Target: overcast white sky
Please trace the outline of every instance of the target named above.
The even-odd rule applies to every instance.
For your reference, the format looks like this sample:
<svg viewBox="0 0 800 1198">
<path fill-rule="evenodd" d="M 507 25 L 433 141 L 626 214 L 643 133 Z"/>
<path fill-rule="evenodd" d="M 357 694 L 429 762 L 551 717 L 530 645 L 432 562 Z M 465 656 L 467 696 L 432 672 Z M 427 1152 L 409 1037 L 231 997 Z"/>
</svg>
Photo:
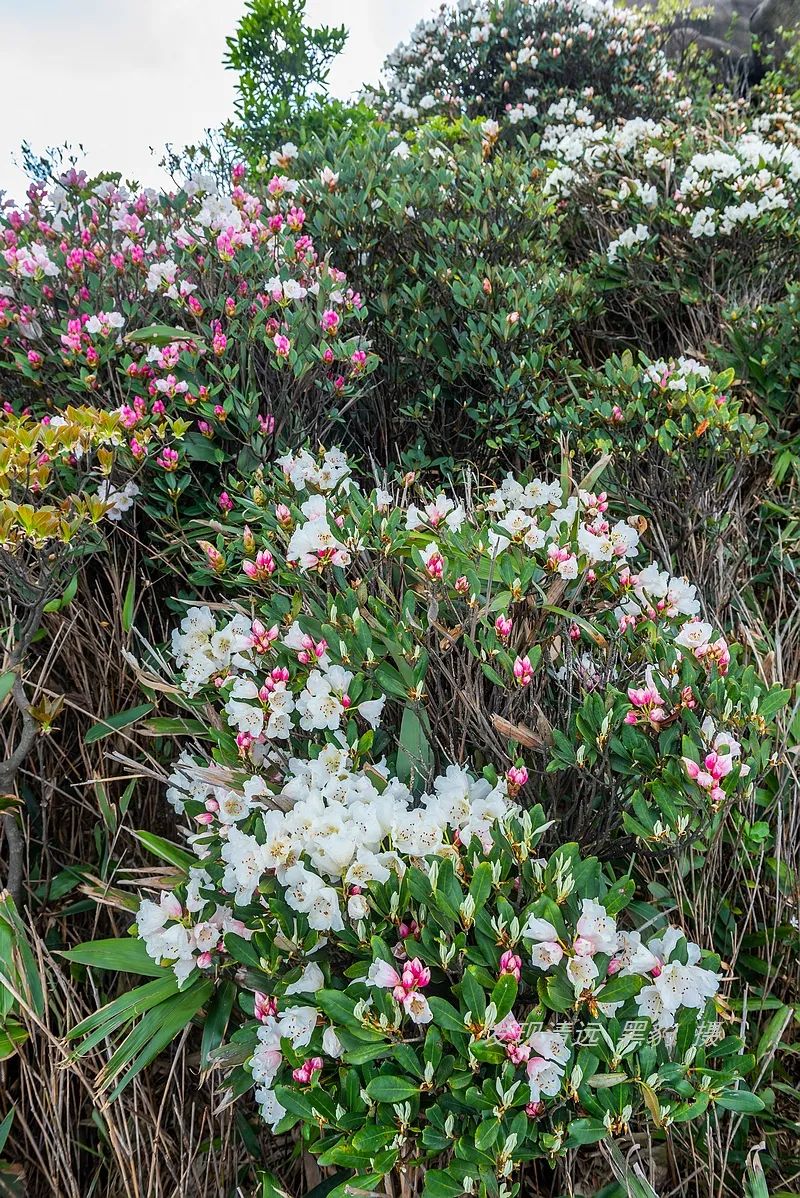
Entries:
<svg viewBox="0 0 800 1198">
<path fill-rule="evenodd" d="M 12 161 L 24 139 L 37 150 L 67 142 L 84 147 L 87 169 L 116 169 L 149 185 L 163 181 L 156 162 L 167 141 L 182 146 L 198 139 L 206 128 L 221 124 L 232 112 L 234 75 L 222 68 L 226 35 L 232 33 L 244 8 L 243 0 L 0 0 L 0 78 L 4 94 L 0 116 L 0 189 L 21 198 L 25 177 Z M 420 18 L 439 8 L 435 0 L 308 0 L 307 13 L 311 24 L 344 24 L 351 30 L 347 48 L 330 73 L 333 94 L 344 98 L 365 82 L 376 82 L 383 59 Z"/>
</svg>

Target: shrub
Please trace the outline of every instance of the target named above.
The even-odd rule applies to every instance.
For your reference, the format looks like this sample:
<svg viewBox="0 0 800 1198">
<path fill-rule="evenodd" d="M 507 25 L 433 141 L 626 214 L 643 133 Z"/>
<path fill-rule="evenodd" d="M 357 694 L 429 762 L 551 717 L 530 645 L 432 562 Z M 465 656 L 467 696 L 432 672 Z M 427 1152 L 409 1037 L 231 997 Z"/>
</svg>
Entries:
<svg viewBox="0 0 800 1198">
<path fill-rule="evenodd" d="M 610 521 L 605 497 L 555 481 L 506 479 L 496 491 L 459 497 L 382 487 L 362 493 L 340 451 L 286 455 L 227 516 L 229 530 L 203 546 L 211 578 L 239 596 L 235 610 L 190 607 L 172 637 L 173 671 L 152 647 L 140 671 L 144 688 L 166 692 L 187 718 L 154 720 L 151 731 L 192 738 L 171 773 L 166 797 L 186 826 L 189 851 L 148 835 L 145 843 L 179 870 L 178 884 L 139 905 L 136 927 L 143 945 L 98 942 L 67 954 L 75 961 L 109 967 L 119 960 L 155 979 L 77 1026 L 74 1039 L 124 1033 L 103 1082 L 120 1088 L 193 1017 L 208 1008 L 203 1060 L 223 1064 L 232 1096 L 252 1088 L 265 1120 L 280 1132 L 301 1123 L 304 1143 L 326 1164 L 351 1168 L 370 1187 L 394 1170 L 434 1191 L 458 1194 L 480 1181 L 494 1191 L 526 1161 L 555 1158 L 575 1147 L 703 1116 L 715 1107 L 753 1113 L 763 1104 L 739 1085 L 750 1064 L 726 1034 L 719 963 L 641 902 L 626 929 L 616 921 L 637 890 L 630 873 L 560 840 L 574 828 L 612 857 L 624 851 L 619 828 L 660 852 L 707 833 L 767 762 L 766 723 L 788 696 L 762 688 L 703 620 L 694 588 L 650 565 L 632 573 L 640 536 L 632 523 Z M 561 817 L 556 837 L 542 807 L 523 800 L 564 770 L 570 778 L 550 814 Z M 532 777 L 519 746 L 545 750 Z"/>
<path fill-rule="evenodd" d="M 419 132 L 412 145 L 378 128 L 356 145 L 339 138 L 308 147 L 298 156 L 297 171 L 308 199 L 309 220 L 317 238 L 331 237 L 337 262 L 371 286 L 371 335 L 385 381 L 380 417 L 373 439 L 388 462 L 399 444 L 411 461 L 414 446 L 436 458 L 513 461 L 537 441 L 529 396 L 533 393 L 557 406 L 563 372 L 576 367 L 568 338 L 574 320 L 584 317 L 590 299 L 574 276 L 558 274 L 560 256 L 550 216 L 552 206 L 530 175 L 530 164 L 517 153 L 485 155 L 481 129 L 466 124 L 449 133 L 436 126 Z"/>
<path fill-rule="evenodd" d="M 702 953 L 675 927 L 647 939 L 616 923 L 634 888 L 628 878 L 611 883 L 595 859 L 582 860 L 571 845 L 541 859 L 535 850 L 545 823 L 541 807 L 520 815 L 503 790 L 451 766 L 416 813 L 408 811 L 409 791 L 381 770 L 355 770 L 344 751 L 331 748 L 312 761 L 293 761 L 281 792 L 288 811 L 269 809 L 269 795 L 251 798 L 250 815 L 223 811 L 197 840 L 202 858 L 179 891 L 141 902 L 136 924 L 152 959 L 174 967 L 157 985 L 192 1007 L 208 997 L 212 977 L 234 1029 L 218 1058 L 237 1063 L 225 1082 L 235 1094 L 254 1086 L 262 1117 L 279 1132 L 301 1124 L 304 1143 L 326 1164 L 355 1169 L 360 1184 L 374 1186 L 393 1170 L 413 1189 L 457 1195 L 480 1182 L 491 1192 L 512 1182 L 523 1162 L 554 1158 L 580 1146 L 692 1119 L 717 1108 L 756 1112 L 763 1104 L 738 1084 L 748 1064 L 735 1037 L 726 1035 L 718 958 Z M 357 836 L 358 854 L 345 874 L 339 850 L 348 833 Z M 123 1047 L 109 1081 L 131 1055 Z"/>
<path fill-rule="evenodd" d="M 33 184 L 26 207 L 6 212 L 2 231 L 0 324 L 4 330 L 0 362 L 5 368 L 7 405 L 16 410 L 29 407 L 38 415 L 89 399 L 102 409 L 118 412 L 127 435 L 119 456 L 129 471 L 136 469 L 158 515 L 172 512 L 180 498 L 190 512 L 198 497 L 192 484 L 204 479 L 215 492 L 221 465 L 234 461 L 245 472 L 271 452 L 277 436 L 321 433 L 353 402 L 375 362 L 358 330 L 362 302 L 304 234 L 305 212 L 295 201 L 296 183 L 275 174 L 260 196 L 245 190 L 240 169 L 232 192 L 220 193 L 208 176 L 190 180 L 178 194 L 129 193 L 112 181 L 93 184 L 75 171 L 49 192 Z"/>
<path fill-rule="evenodd" d="M 442 4 L 437 16 L 419 23 L 407 44 L 401 45 L 386 59 L 386 84 L 371 99 L 386 120 L 414 126 L 432 115 L 463 116 L 499 121 L 502 117 L 529 127 L 537 127 L 548 104 L 564 95 L 593 96 L 606 116 L 655 115 L 671 101 L 671 76 L 660 48 L 661 30 L 639 10 L 619 8 L 602 0 L 491 0 L 470 0 L 456 5 Z"/>
<path fill-rule="evenodd" d="M 206 566 L 193 575 L 196 585 L 226 586 L 247 607 L 220 626 L 208 608 L 190 610 L 172 644 L 179 673 L 174 699 L 195 712 L 220 703 L 225 745 L 243 761 L 258 765 L 275 736 L 300 758 L 309 754 L 308 730 L 340 729 L 352 751 L 390 751 L 373 715 L 387 704 L 384 725 L 400 738 L 399 776 L 428 784 L 433 770 L 463 759 L 535 770 L 534 781 L 571 835 L 604 852 L 620 851 L 619 827 L 658 850 L 706 824 L 740 787 L 750 787 L 769 761 L 764 734 L 776 701 L 703 618 L 696 588 L 651 564 L 639 565 L 638 519 L 613 521 L 606 496 L 556 481 L 507 477 L 501 488 L 479 498 L 420 491 L 411 503 L 408 479 L 366 495 L 355 486 L 337 450 L 318 462 L 308 453 L 282 459 L 289 481 L 264 477 L 239 497 L 214 541 L 199 540 Z M 714 760 L 715 780 L 699 767 Z"/>
<path fill-rule="evenodd" d="M 635 331 L 635 347 L 654 356 L 718 350 L 723 312 L 732 308 L 746 319 L 766 302 L 782 297 L 796 275 L 797 251 L 796 199 L 800 172 L 800 153 L 793 125 L 780 105 L 748 122 L 739 107 L 720 107 L 715 124 L 692 125 L 687 136 L 685 121 L 631 122 L 620 128 L 599 121 L 589 107 L 580 108 L 564 105 L 542 139 L 542 147 L 552 155 L 544 191 L 560 197 L 563 216 L 561 238 L 568 261 L 583 267 L 604 294 L 605 310 L 593 330 L 595 355 L 607 339 L 617 344 L 623 327 Z"/>
<path fill-rule="evenodd" d="M 458 125 L 448 133 L 436 124 L 417 130 L 412 143 L 378 131 L 355 148 L 335 139 L 303 150 L 297 162 L 315 235 L 336 247 L 337 261 L 373 298 L 369 328 L 387 378 L 376 438 L 387 461 L 394 443 L 419 446 L 410 463 L 468 456 L 481 466 L 498 460 L 518 467 L 533 451 L 541 462 L 558 434 L 585 445 L 584 428 L 575 426 L 576 411 L 596 428 L 620 344 L 649 363 L 708 356 L 722 365 L 719 328 L 722 314 L 734 305 L 741 323 L 770 295 L 784 295 L 794 272 L 793 145 L 782 135 L 742 134 L 737 162 L 744 176 L 731 175 L 716 194 L 721 213 L 744 220 L 714 242 L 691 235 L 696 214 L 707 202 L 673 199 L 673 174 L 694 178 L 696 164 L 726 153 L 730 141 L 698 126 L 689 140 L 677 120 L 604 125 L 590 109 L 566 102 L 552 107 L 540 150 L 528 142 L 487 147 L 480 129 Z M 630 459 L 646 437 L 658 441 L 679 473 L 687 474 L 688 438 L 674 435 L 674 411 L 656 401 L 651 411 L 613 431 Z M 728 443 L 748 455 L 762 435 L 748 401 Z M 753 236 L 749 235 L 747 203 L 731 206 L 731 191 L 763 187 Z M 637 229 L 648 230 L 645 240 L 625 242 Z M 774 163 L 770 172 L 759 175 L 761 160 Z M 651 389 L 654 400 L 675 402 Z"/>
</svg>

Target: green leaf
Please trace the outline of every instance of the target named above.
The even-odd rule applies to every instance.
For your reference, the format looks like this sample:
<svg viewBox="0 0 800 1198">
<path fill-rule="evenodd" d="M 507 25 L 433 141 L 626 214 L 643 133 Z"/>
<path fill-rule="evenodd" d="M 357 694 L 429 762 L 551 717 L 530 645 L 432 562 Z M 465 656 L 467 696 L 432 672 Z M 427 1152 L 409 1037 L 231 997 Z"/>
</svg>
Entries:
<svg viewBox="0 0 800 1198">
<path fill-rule="evenodd" d="M 773 687 L 759 703 L 759 713 L 763 719 L 768 721 L 790 701 L 792 692 L 790 690 Z"/>
<path fill-rule="evenodd" d="M 16 1020 L 8 1018 L 4 1021 L 0 1030 L 0 1061 L 4 1061 L 15 1055 L 20 1047 L 29 1039 L 29 1031 Z"/>
<path fill-rule="evenodd" d="M 11 1126 L 14 1120 L 14 1108 L 12 1107 L 0 1125 L 0 1153 L 5 1147 L 8 1134 L 11 1130 Z"/>
<path fill-rule="evenodd" d="M 335 1023 L 345 1026 L 358 1027 L 358 1023 L 354 1018 L 353 1013 L 356 1003 L 354 999 L 340 991 L 324 989 L 317 992 L 315 997 L 316 1005 Z"/>
<path fill-rule="evenodd" d="M 103 1091 L 116 1082 L 108 1101 L 116 1099 L 126 1086 L 174 1040 L 189 1024 L 213 993 L 213 981 L 209 979 L 200 979 L 147 1013 L 114 1053 L 101 1074 L 101 1087 Z"/>
<path fill-rule="evenodd" d="M 198 340 L 186 330 L 162 324 L 155 324 L 138 330 L 132 330 L 125 335 L 124 340 L 128 343 L 141 343 L 151 345 L 162 346 L 174 341 Z"/>
<path fill-rule="evenodd" d="M 601 1003 L 611 1003 L 622 1002 L 638 993 L 644 983 L 644 979 L 640 976 L 625 976 L 615 975 L 596 993 L 596 1000 Z"/>
<path fill-rule="evenodd" d="M 71 950 L 60 950 L 60 955 L 72 962 L 93 967 L 153 977 L 162 977 L 167 970 L 148 956 L 143 940 L 131 938 L 125 939 L 111 938 L 84 943 Z"/>
<path fill-rule="evenodd" d="M 178 992 L 178 982 L 172 970 L 162 969 L 162 976 L 127 991 L 91 1014 L 79 1024 L 68 1030 L 67 1039 L 81 1041 L 75 1052 L 78 1057 L 84 1055 L 103 1040 L 113 1035 L 120 1029 Z"/>
<path fill-rule="evenodd" d="M 518 985 L 514 976 L 510 974 L 504 974 L 499 978 L 490 995 L 490 1000 L 497 1009 L 497 1021 L 502 1020 L 511 1010 L 517 997 Z"/>
<path fill-rule="evenodd" d="M 568 1126 L 569 1140 L 570 1147 L 596 1143 L 610 1135 L 602 1120 L 585 1118 L 572 1121 Z"/>
<path fill-rule="evenodd" d="M 436 1026 L 441 1029 L 459 1032 L 466 1035 L 463 1017 L 449 1002 L 433 995 L 429 1000 L 429 1004 L 434 1014 Z"/>
<path fill-rule="evenodd" d="M 754 1094 L 745 1090 L 731 1090 L 725 1092 L 716 1098 L 715 1102 L 717 1106 L 723 1109 L 745 1114 L 756 1114 L 764 1110 L 764 1102 Z"/>
<path fill-rule="evenodd" d="M 258 1178 L 261 1188 L 259 1198 L 290 1198 L 289 1194 L 282 1186 L 279 1179 L 273 1174 L 267 1171 L 259 1171 Z M 315 1187 L 312 1193 L 319 1187 Z"/>
<path fill-rule="evenodd" d="M 136 581 L 135 572 L 132 572 L 127 585 L 121 613 L 121 621 L 124 632 L 129 633 L 132 627 L 135 602 L 136 588 Z"/>
<path fill-rule="evenodd" d="M 2 702 L 11 691 L 17 674 L 12 670 L 0 675 L 0 702 Z"/>
<path fill-rule="evenodd" d="M 209 1005 L 203 1030 L 201 1045 L 201 1069 L 208 1068 L 210 1064 L 210 1054 L 222 1043 L 236 996 L 236 987 L 232 981 L 226 980 L 219 987 L 215 993 Z"/>
<path fill-rule="evenodd" d="M 428 1169 L 425 1174 L 424 1188 L 422 1198 L 460 1198 L 464 1193 L 464 1184 L 448 1170 L 442 1170 Z"/>
<path fill-rule="evenodd" d="M 96 742 L 116 731 L 134 724 L 152 711 L 154 704 L 146 703 L 108 717 L 93 725 L 86 733 L 84 737 L 84 744 L 90 744 Z"/>
<path fill-rule="evenodd" d="M 404 710 L 401 725 L 399 745 L 396 760 L 396 773 L 399 779 L 408 785 L 412 785 L 416 782 L 422 783 L 426 781 L 430 772 L 433 760 L 431 747 L 423 729 L 420 716 L 413 706 L 407 705 Z"/>
<path fill-rule="evenodd" d="M 380 1075 L 369 1082 L 366 1088 L 369 1096 L 378 1102 L 394 1104 L 404 1102 L 419 1094 L 419 1087 L 402 1077 L 390 1075 Z"/>
<path fill-rule="evenodd" d="M 541 999 L 549 1009 L 562 1013 L 569 1011 L 574 1006 L 575 1000 L 574 990 L 571 984 L 564 978 L 554 975 L 546 977 L 539 977 L 537 984 L 538 991 Z"/>
<path fill-rule="evenodd" d="M 132 833 L 137 840 L 155 856 L 169 863 L 182 869 L 188 870 L 197 864 L 197 857 L 178 846 L 152 833 L 142 830 L 137 830 Z"/>
<path fill-rule="evenodd" d="M 491 862 L 483 861 L 478 865 L 473 874 L 469 892 L 475 903 L 475 910 L 479 911 L 485 904 L 491 892 L 493 874 Z"/>
<path fill-rule="evenodd" d="M 0 1154 L 4 1150 L 13 1121 L 15 1112 L 13 1106 L 4 1118 L 0 1126 Z"/>
<path fill-rule="evenodd" d="M 480 1151 L 487 1151 L 496 1141 L 500 1131 L 500 1120 L 496 1118 L 491 1118 L 482 1122 L 478 1127 L 475 1134 L 475 1147 Z"/>
</svg>

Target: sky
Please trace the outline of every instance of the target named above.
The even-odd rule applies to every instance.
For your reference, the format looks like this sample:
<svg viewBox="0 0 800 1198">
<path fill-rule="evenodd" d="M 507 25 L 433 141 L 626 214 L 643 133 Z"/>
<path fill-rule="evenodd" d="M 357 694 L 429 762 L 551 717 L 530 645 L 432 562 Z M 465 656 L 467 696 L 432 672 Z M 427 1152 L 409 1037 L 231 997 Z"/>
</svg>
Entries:
<svg viewBox="0 0 800 1198">
<path fill-rule="evenodd" d="M 232 33 L 244 8 L 244 0 L 0 0 L 0 72 L 4 96 L 0 121 L 0 190 L 21 198 L 26 178 L 14 161 L 24 139 L 38 151 L 67 142 L 86 151 L 80 158 L 90 172 L 102 169 L 118 170 L 148 186 L 166 181 L 157 163 L 166 142 L 181 146 L 197 141 L 206 128 L 217 126 L 233 113 L 235 75 L 222 67 L 226 36 Z M 330 77 L 332 94 L 344 99 L 365 83 L 376 83 L 384 56 L 408 35 L 415 22 L 439 8 L 435 0 L 307 0 L 309 24 L 345 24 L 351 32 L 344 54 L 335 62 Z"/>
</svg>

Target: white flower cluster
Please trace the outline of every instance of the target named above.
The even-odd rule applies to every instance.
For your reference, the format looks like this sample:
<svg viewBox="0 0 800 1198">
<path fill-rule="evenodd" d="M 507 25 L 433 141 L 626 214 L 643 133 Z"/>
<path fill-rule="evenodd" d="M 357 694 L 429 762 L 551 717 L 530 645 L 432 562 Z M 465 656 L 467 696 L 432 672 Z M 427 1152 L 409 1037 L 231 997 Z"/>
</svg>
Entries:
<svg viewBox="0 0 800 1198">
<path fill-rule="evenodd" d="M 313 488 L 321 492 L 330 492 L 336 489 L 342 481 L 350 475 L 350 467 L 345 454 L 339 449 L 334 447 L 325 451 L 320 460 L 315 459 L 308 451 L 304 450 L 278 458 L 277 463 L 297 491 Z"/>
<path fill-rule="evenodd" d="M 252 623 L 246 616 L 237 614 L 219 630 L 214 616 L 208 607 L 194 607 L 184 616 L 178 629 L 174 629 L 172 635 L 172 652 L 177 665 L 183 672 L 183 687 L 188 695 L 193 695 L 216 676 L 226 676 L 232 670 L 253 671 L 253 661 L 248 652 L 253 646 Z"/>
<path fill-rule="evenodd" d="M 485 505 L 487 510 L 497 516 L 497 526 L 504 531 L 489 530 L 488 539 L 493 555 L 501 554 L 514 540 L 533 551 L 547 546 L 548 560 L 555 562 L 555 570 L 564 578 L 577 578 L 579 573 L 579 557 L 584 558 L 588 568 L 602 562 L 619 562 L 638 553 L 639 535 L 627 521 L 618 521 L 612 527 L 597 508 L 597 497 L 587 492 L 572 497 L 563 505 L 560 483 L 535 478 L 524 486 L 509 474 L 499 488 L 490 494 Z M 568 546 L 562 545 L 566 529 L 570 534 Z"/>
<path fill-rule="evenodd" d="M 514 543 L 533 551 L 545 549 L 544 561 L 553 565 L 564 578 L 578 577 L 580 555 L 588 568 L 602 562 L 618 561 L 638 554 L 639 534 L 624 520 L 611 527 L 594 505 L 596 498 L 586 492 L 563 503 L 560 483 L 536 478 L 524 484 L 509 474 L 500 486 L 485 499 L 482 509 L 497 526 L 488 528 L 479 549 L 496 557 Z M 293 530 L 287 550 L 287 560 L 298 565 L 301 570 L 312 570 L 328 563 L 347 566 L 355 549 L 363 547 L 358 536 L 337 535 L 345 518 L 336 509 L 337 496 L 333 490 L 340 480 L 349 491 L 356 487 L 344 468 L 338 480 L 330 484 L 327 475 L 323 483 L 328 496 L 313 494 L 299 508 L 306 519 Z M 428 529 L 457 535 L 465 525 L 475 528 L 485 526 L 481 511 L 468 506 L 465 499 L 454 499 L 441 492 L 421 506 L 411 502 L 405 510 L 405 526 L 411 532 Z M 281 459 L 280 465 L 298 490 L 308 486 L 319 487 L 318 479 L 311 473 L 315 460 L 303 453 Z M 391 493 L 378 488 L 371 500 L 377 513 L 385 514 L 393 504 Z M 433 575 L 432 561 L 443 561 L 438 543 L 432 540 L 423 551 L 423 562 Z"/>
<path fill-rule="evenodd" d="M 666 571 L 662 571 L 658 563 L 652 562 L 629 579 L 630 589 L 628 595 L 617 608 L 617 617 L 621 620 L 623 616 L 653 615 L 658 614 L 669 619 L 675 619 L 681 616 L 696 617 L 700 611 L 700 603 L 695 586 L 683 577 L 673 577 Z"/>
<path fill-rule="evenodd" d="M 295 563 L 303 570 L 312 570 L 326 563 L 344 567 L 350 564 L 351 557 L 350 550 L 337 536 L 330 525 L 327 504 L 324 495 L 313 495 L 301 505 L 301 511 L 307 521 L 294 530 L 287 549 L 287 562 Z M 299 489 L 308 484 L 293 478 L 294 485 Z"/>
<path fill-rule="evenodd" d="M 136 497 L 140 492 L 140 487 L 130 479 L 121 487 L 114 486 L 109 480 L 105 479 L 101 483 L 98 489 L 97 498 L 109 506 L 105 514 L 108 519 L 117 523 L 127 511 L 133 506 Z"/>
<path fill-rule="evenodd" d="M 466 842 L 475 837 L 489 847 L 492 828 L 516 811 L 503 780 L 494 786 L 452 764 L 419 799 L 381 764 L 354 770 L 346 748 L 328 744 L 313 760 L 290 759 L 277 802 L 259 775 L 235 787 L 210 784 L 189 756 L 183 755 L 171 777 L 168 797 L 173 807 L 183 809 L 187 801 L 202 801 L 208 812 L 200 832 L 190 838 L 203 866 L 190 872 L 189 898 L 184 906 L 176 896 L 164 894 L 159 904 L 144 900 L 137 927 L 153 959 L 171 961 L 179 980 L 184 980 L 194 965 L 204 969 L 212 964 L 211 951 L 225 951 L 221 941 L 226 930 L 245 935 L 244 924 L 233 916 L 235 909 L 256 902 L 258 889 L 267 877 L 277 877 L 289 908 L 306 916 L 310 927 L 324 933 L 343 929 L 345 917 L 356 923 L 365 918 L 370 907 L 362 890 L 370 881 L 386 882 L 392 872 L 402 874 L 410 862 L 422 867 L 425 859 L 450 852 L 454 837 Z M 208 869 L 212 858 L 222 865 L 222 877 L 216 888 L 225 904 L 205 903 L 199 893 L 212 887 Z M 240 830 L 238 822 L 253 814 L 258 820 L 257 834 Z"/>
<path fill-rule="evenodd" d="M 667 361 L 660 360 L 652 362 L 645 369 L 645 376 L 662 388 L 671 391 L 686 392 L 692 379 L 702 382 L 708 382 L 711 377 L 710 367 L 690 357 L 681 356 L 676 360 Z"/>
<path fill-rule="evenodd" d="M 613 239 L 609 244 L 606 252 L 609 263 L 614 263 L 617 259 L 620 249 L 631 249 L 636 246 L 647 241 L 650 235 L 649 228 L 641 223 L 634 227 L 630 227 L 622 231 L 617 238 Z"/>
<path fill-rule="evenodd" d="M 241 921 L 235 918 L 230 906 L 213 903 L 209 915 L 191 922 L 191 916 L 210 906 L 200 895 L 200 889 L 211 887 L 211 878 L 203 869 L 190 870 L 188 890 L 185 905 L 172 893 L 164 892 L 158 903 L 145 899 L 141 901 L 137 915 L 137 932 L 144 943 L 149 956 L 158 963 L 169 962 L 178 981 L 181 985 L 196 967 L 207 968 L 212 960 L 212 952 L 224 952 L 223 936 L 230 931 L 248 940 L 252 934 Z"/>
<path fill-rule="evenodd" d="M 351 704 L 348 691 L 355 675 L 331 661 L 323 641 L 314 645 L 295 621 L 282 635 L 276 624 L 271 630 L 239 613 L 218 629 L 215 617 L 208 607 L 190 609 L 172 634 L 172 651 L 176 664 L 182 672 L 181 687 L 191 697 L 212 680 L 224 701 L 224 712 L 229 726 L 253 741 L 287 742 L 294 730 L 337 732 L 344 717 L 357 713 L 373 728 L 378 727 L 385 702 L 385 695 Z M 306 665 L 309 651 L 313 654 L 314 667 L 294 690 L 288 667 L 265 668 L 260 661 L 263 651 L 278 644 L 296 655 Z"/>
<path fill-rule="evenodd" d="M 684 932 L 672 927 L 662 937 L 652 938 L 645 946 L 639 933 L 618 930 L 615 920 L 601 903 L 585 898 L 571 945 L 564 945 L 551 921 L 532 915 L 523 929 L 522 938 L 531 941 L 531 964 L 544 972 L 557 968 L 566 956 L 566 974 L 575 991 L 576 997 L 594 992 L 601 971 L 595 957 L 608 956 L 606 975 L 633 975 L 648 978 L 648 984 L 635 996 L 640 1015 L 650 1018 L 657 1027 L 667 1029 L 674 1027 L 676 1014 L 683 1007 L 702 1009 L 708 999 L 718 992 L 720 977 L 699 965 L 701 953 L 697 944 L 686 943 Z M 671 958 L 680 944 L 685 947 L 686 963 Z M 600 1009 L 610 1016 L 620 1003 L 600 1003 Z"/>
<path fill-rule="evenodd" d="M 310 1006 L 297 1005 L 289 1007 L 279 1016 L 269 1013 L 263 1016 L 258 1031 L 258 1047 L 246 1066 L 256 1084 L 255 1099 L 259 1106 L 261 1116 L 267 1124 L 274 1129 L 286 1112 L 275 1096 L 272 1088 L 283 1059 L 281 1040 L 288 1040 L 295 1050 L 306 1047 L 309 1043 L 317 1022 L 317 1009 Z M 329 1047 L 333 1047 L 329 1040 Z"/>
<path fill-rule="evenodd" d="M 634 626 L 640 617 L 656 621 L 666 619 L 673 620 L 688 616 L 672 634 L 673 643 L 680 650 L 687 651 L 707 666 L 715 665 L 721 674 L 726 673 L 730 660 L 730 651 L 725 638 L 717 634 L 710 623 L 700 618 L 700 603 L 695 586 L 685 578 L 671 576 L 668 571 L 662 571 L 658 563 L 652 561 L 647 567 L 627 579 L 628 594 L 615 611 L 621 629 Z"/>
<path fill-rule="evenodd" d="M 542 135 L 542 149 L 558 164 L 549 172 L 544 185 L 545 192 L 567 197 L 574 182 L 584 178 L 589 171 L 617 162 L 621 171 L 628 171 L 630 164 L 625 162 L 641 147 L 646 147 L 642 162 L 647 168 L 660 164 L 664 156 L 653 146 L 664 137 L 664 124 L 638 117 L 607 125 L 599 120 L 588 102 L 581 103 L 570 96 L 551 104 L 547 111 L 547 124 Z M 638 198 L 648 207 L 653 207 L 657 199 L 657 188 L 643 180 L 631 180 L 626 174 L 620 182 L 620 199 Z"/>
<path fill-rule="evenodd" d="M 620 180 L 613 208 L 629 205 L 653 210 L 667 202 L 672 203 L 694 239 L 730 234 L 736 227 L 757 221 L 766 214 L 796 209 L 800 190 L 800 129 L 791 137 L 782 123 L 761 123 L 761 131 L 749 131 L 730 143 L 708 132 L 709 149 L 692 154 L 677 184 L 666 185 L 679 167 L 683 127 L 676 108 L 673 121 L 660 123 L 641 119 L 605 124 L 595 118 L 590 105 L 568 97 L 549 107 L 541 145 L 554 162 L 544 183 L 544 192 L 565 199 L 580 185 L 595 187 L 597 171 L 618 171 Z M 628 248 L 647 237 L 646 227 L 642 223 L 624 230 L 608 247 L 609 262 L 615 261 L 621 248 Z M 643 173 L 638 177 L 630 176 L 634 166 Z M 656 171 L 652 178 L 643 177 L 647 171 Z"/>
</svg>

